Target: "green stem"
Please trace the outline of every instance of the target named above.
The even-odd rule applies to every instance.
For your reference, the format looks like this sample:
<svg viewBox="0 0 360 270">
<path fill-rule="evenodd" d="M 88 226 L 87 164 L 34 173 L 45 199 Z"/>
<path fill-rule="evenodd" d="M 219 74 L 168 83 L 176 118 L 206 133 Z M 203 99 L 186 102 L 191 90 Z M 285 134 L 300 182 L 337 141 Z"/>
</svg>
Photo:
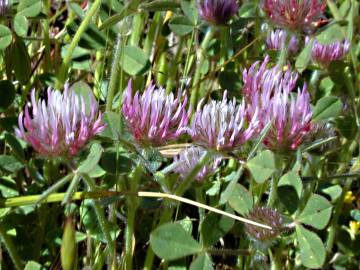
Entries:
<svg viewBox="0 0 360 270">
<path fill-rule="evenodd" d="M 351 100 L 353 107 L 355 117 L 356 121 L 357 127 L 360 127 L 360 122 L 358 112 L 358 106 L 356 100 L 355 90 L 351 74 L 348 67 L 347 67 L 345 71 L 345 84 L 351 96 Z"/>
<path fill-rule="evenodd" d="M 268 251 L 271 262 L 271 270 L 279 270 L 283 269 L 283 265 L 280 258 L 282 257 L 278 256 L 282 254 L 279 254 L 280 249 L 275 249 L 273 254 L 271 250 L 269 247 L 269 251 Z"/>
<path fill-rule="evenodd" d="M 122 48 L 123 40 L 120 34 L 117 37 L 116 47 L 115 49 L 110 78 L 109 86 L 107 94 L 106 105 L 106 111 L 111 111 L 112 109 L 113 101 L 116 91 L 117 93 L 119 80 L 120 72 L 120 64 L 122 57 Z"/>
<path fill-rule="evenodd" d="M 179 89 L 183 90 L 186 79 L 187 81 L 189 71 L 190 71 L 191 64 L 190 58 L 191 60 L 192 50 L 192 46 L 194 42 L 195 34 L 196 31 L 194 27 L 190 40 L 188 42 L 188 50 L 185 63 L 184 72 L 183 76 L 181 80 L 181 88 Z"/>
<path fill-rule="evenodd" d="M 166 89 L 166 93 L 169 94 L 170 94 L 171 91 L 176 83 L 175 82 L 177 71 L 178 70 L 181 57 L 181 53 L 183 49 L 184 42 L 184 38 L 180 38 L 176 53 L 171 65 L 169 72 L 169 76 L 167 82 Z"/>
<path fill-rule="evenodd" d="M 273 207 L 277 199 L 278 195 L 277 188 L 279 180 L 280 180 L 282 168 L 282 157 L 277 155 L 275 155 L 275 159 L 276 171 L 273 175 L 271 182 L 271 185 L 270 192 L 267 204 L 269 207 Z"/>
<path fill-rule="evenodd" d="M 4 199 L 0 199 L 0 208 L 16 207 L 37 204 L 54 203 L 63 201 L 63 200 L 67 193 L 54 193 L 56 194 L 51 194 L 44 197 L 43 194 L 39 195 L 34 195 L 22 196 Z M 106 191 L 100 191 L 98 192 L 76 192 L 73 194 L 72 201 L 88 199 L 94 199 L 105 198 L 113 195 Z"/>
<path fill-rule="evenodd" d="M 199 215 L 199 223 L 198 228 L 199 226 L 198 235 L 200 240 L 200 244 L 203 244 L 203 241 L 202 234 L 200 234 L 200 230 L 203 220 L 204 222 L 205 216 L 205 209 L 199 207 L 198 209 Z M 196 197 L 196 201 L 200 203 L 205 203 L 204 200 L 203 195 L 203 191 L 202 187 L 197 187 L 199 188 L 195 188 Z"/>
<path fill-rule="evenodd" d="M 195 189 L 196 195 L 196 200 L 197 202 L 205 204 L 204 196 L 203 195 L 203 191 L 202 187 L 199 187 Z M 200 226 L 205 217 L 205 210 L 202 208 L 198 208 L 199 214 L 199 222 Z"/>
<path fill-rule="evenodd" d="M 256 0 L 254 4 L 255 8 L 256 6 L 255 13 L 255 24 L 254 28 L 255 32 L 255 36 L 257 37 L 261 36 L 261 29 L 262 19 L 260 14 L 261 4 L 258 2 L 261 0 Z M 254 53 L 253 53 L 252 57 L 258 57 L 261 51 L 261 44 L 260 40 L 258 40 L 253 48 Z"/>
<path fill-rule="evenodd" d="M 110 230 L 105 216 L 103 207 L 101 205 L 97 200 L 93 200 L 93 206 L 97 217 L 99 222 L 100 227 L 103 233 L 107 243 L 109 249 L 109 253 L 113 259 L 112 260 L 113 262 L 115 255 L 115 248 L 114 243 L 111 237 Z M 82 174 L 82 177 L 91 192 L 96 192 L 97 189 L 95 184 L 92 178 L 85 174 Z"/>
<path fill-rule="evenodd" d="M 81 179 L 79 175 L 75 174 L 72 181 L 71 182 L 67 190 L 64 198 L 62 202 L 62 205 L 70 203 L 74 193 L 76 192 L 78 185 Z"/>
<path fill-rule="evenodd" d="M 152 49 L 154 46 L 154 41 L 157 34 L 160 30 L 162 26 L 161 16 L 161 12 L 156 12 L 154 16 L 148 32 L 145 39 L 144 44 L 144 51 L 147 56 L 150 57 Z"/>
<path fill-rule="evenodd" d="M 36 201 L 37 204 L 43 202 L 41 201 L 46 200 L 49 195 L 55 192 L 63 186 L 68 182 L 70 181 L 70 180 L 74 175 L 75 174 L 71 173 L 67 175 L 66 176 L 59 180 L 45 191 L 40 195 L 38 201 Z"/>
<path fill-rule="evenodd" d="M 102 0 L 95 0 L 91 7 L 89 11 L 84 18 L 78 29 L 75 34 L 66 52 L 62 65 L 61 65 L 56 86 L 57 89 L 60 89 L 64 83 L 67 75 L 69 63 L 70 63 L 73 53 L 81 38 L 81 37 L 90 23 L 92 19 L 96 13 L 101 4 Z"/>
<path fill-rule="evenodd" d="M 226 26 L 222 26 L 220 29 L 220 37 L 221 41 L 220 52 L 220 64 L 222 65 L 227 60 L 228 56 L 228 48 L 229 32 L 229 28 Z"/>
<path fill-rule="evenodd" d="M 167 73 L 168 68 L 167 53 L 167 51 L 163 51 L 158 59 L 158 62 L 156 68 L 156 82 L 160 85 L 164 85 L 168 77 L 168 71 Z"/>
<path fill-rule="evenodd" d="M 201 72 L 203 64 L 206 59 L 206 51 L 210 42 L 212 39 L 214 35 L 214 28 L 211 27 L 206 34 L 199 49 L 197 53 L 197 63 L 194 78 L 192 90 L 190 99 L 190 103 L 195 109 L 200 93 L 200 98 L 202 97 L 200 92 L 199 94 L 200 85 L 201 73 Z"/>
<path fill-rule="evenodd" d="M 16 249 L 11 239 L 6 232 L 6 231 L 2 226 L 0 223 L 0 236 L 2 240 L 2 241 L 6 248 L 17 270 L 21 270 L 24 269 L 23 266 L 22 262 L 20 258 L 17 253 Z"/>
<path fill-rule="evenodd" d="M 281 49 L 279 57 L 277 64 L 279 69 L 283 69 L 283 67 L 286 62 L 288 55 L 288 49 L 291 38 L 291 36 L 289 32 L 287 32 L 284 47 Z"/>
<path fill-rule="evenodd" d="M 145 14 L 144 12 L 140 12 L 135 15 L 133 19 L 132 32 L 129 43 L 134 46 L 138 46 L 140 39 L 143 34 L 144 30 Z"/>
<path fill-rule="evenodd" d="M 130 270 L 132 270 L 132 252 L 134 232 L 134 226 L 136 214 L 136 210 L 134 211 L 130 209 L 132 209 L 131 205 L 129 208 L 127 214 L 127 222 L 125 236 L 125 262 L 126 266 L 125 269 Z"/>
<path fill-rule="evenodd" d="M 275 202 L 277 198 L 277 185 L 279 181 L 279 178 L 277 174 L 275 175 L 274 173 L 274 177 L 273 175 L 271 182 L 270 192 L 267 205 L 270 207 L 274 206 Z"/>
<path fill-rule="evenodd" d="M 127 222 L 125 234 L 125 261 L 127 270 L 132 270 L 133 268 L 132 264 L 133 260 L 132 258 L 133 254 L 132 253 L 134 242 L 134 227 L 136 215 L 136 211 L 138 206 L 138 199 L 133 196 L 129 196 L 127 200 Z M 136 193 L 137 191 L 139 181 L 141 177 L 142 168 L 142 164 L 140 164 L 136 167 L 131 179 L 130 186 L 130 192 Z"/>
<path fill-rule="evenodd" d="M 46 72 L 50 70 L 51 70 L 51 63 L 50 44 L 50 37 L 49 20 L 49 16 L 48 18 L 50 7 L 50 0 L 44 0 L 44 11 L 47 16 L 43 23 L 44 32 L 44 36 L 45 56 L 45 70 Z"/>
<path fill-rule="evenodd" d="M 101 97 L 101 87 L 102 79 L 104 68 L 104 63 L 103 59 L 104 55 L 104 51 L 100 51 L 100 50 L 95 53 L 95 61 L 98 63 L 102 63 L 97 65 L 96 64 L 96 68 L 94 72 L 94 93 L 95 97 L 99 100 Z"/>
<path fill-rule="evenodd" d="M 349 190 L 351 186 L 353 179 L 347 179 L 344 186 L 340 197 L 339 197 L 334 209 L 334 213 L 330 224 L 327 241 L 326 242 L 326 250 L 329 255 L 332 251 L 336 234 L 338 230 L 338 223 L 340 215 L 341 215 L 344 202 L 344 199 L 346 194 Z"/>
<path fill-rule="evenodd" d="M 321 80 L 321 79 L 324 75 L 324 72 L 321 70 L 314 70 L 311 76 L 309 84 L 309 89 L 313 97 L 314 96 L 315 96 L 320 84 Z"/>
</svg>

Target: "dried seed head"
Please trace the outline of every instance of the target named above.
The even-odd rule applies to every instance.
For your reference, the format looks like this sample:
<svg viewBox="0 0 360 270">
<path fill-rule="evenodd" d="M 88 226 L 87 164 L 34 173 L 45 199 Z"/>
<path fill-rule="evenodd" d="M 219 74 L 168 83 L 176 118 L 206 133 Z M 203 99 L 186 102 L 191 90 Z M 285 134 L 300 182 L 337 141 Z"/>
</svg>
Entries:
<svg viewBox="0 0 360 270">
<path fill-rule="evenodd" d="M 326 0 L 263 0 L 263 9 L 269 18 L 272 23 L 278 27 L 288 29 L 293 32 L 309 32 L 313 27 L 313 23 L 317 21 L 323 17 L 323 13 L 325 12 L 326 4 Z"/>
<path fill-rule="evenodd" d="M 245 229 L 248 234 L 252 237 L 260 241 L 265 242 L 270 241 L 274 239 L 284 230 L 283 225 L 283 218 L 277 210 L 268 207 L 262 206 L 255 206 L 252 210 L 247 217 L 252 220 L 269 226 L 273 228 L 271 230 L 248 224 L 245 224 Z"/>
</svg>

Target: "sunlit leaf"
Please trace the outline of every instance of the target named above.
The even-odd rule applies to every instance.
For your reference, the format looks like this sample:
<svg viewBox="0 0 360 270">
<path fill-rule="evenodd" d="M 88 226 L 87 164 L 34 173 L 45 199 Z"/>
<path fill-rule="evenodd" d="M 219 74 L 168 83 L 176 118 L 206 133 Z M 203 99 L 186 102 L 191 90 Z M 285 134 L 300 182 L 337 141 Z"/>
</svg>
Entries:
<svg viewBox="0 0 360 270">
<path fill-rule="evenodd" d="M 247 162 L 247 166 L 251 173 L 257 183 L 262 183 L 269 179 L 271 175 L 275 172 L 276 169 L 275 164 L 275 160 L 274 156 L 272 152 L 268 150 L 265 150 L 254 157 Z"/>
<path fill-rule="evenodd" d="M 331 203 L 323 197 L 319 195 L 315 194 L 313 194 L 308 201 L 304 209 L 301 213 L 297 218 L 297 221 L 311 226 L 318 229 L 324 229 L 329 221 L 330 219 L 332 207 Z"/>
<path fill-rule="evenodd" d="M 299 243 L 300 253 L 300 257 L 302 264 L 306 267 L 314 269 L 315 268 L 321 268 L 325 261 L 325 255 L 326 255 L 324 246 L 319 236 L 300 225 L 296 225 L 296 235 Z"/>
<path fill-rule="evenodd" d="M 169 223 L 160 226 L 151 233 L 150 238 L 150 243 L 152 248 L 156 255 L 163 259 L 168 260 L 173 260 L 181 258 L 189 255 L 198 253 L 202 251 L 202 248 L 199 243 L 194 240 L 183 228 L 180 224 L 176 223 Z"/>
</svg>

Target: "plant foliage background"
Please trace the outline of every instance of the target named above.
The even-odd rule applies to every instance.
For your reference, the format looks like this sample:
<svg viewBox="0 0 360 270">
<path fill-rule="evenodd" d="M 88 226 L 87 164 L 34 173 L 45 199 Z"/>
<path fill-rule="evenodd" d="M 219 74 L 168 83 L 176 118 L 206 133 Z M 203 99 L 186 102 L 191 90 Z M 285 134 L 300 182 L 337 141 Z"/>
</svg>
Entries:
<svg viewBox="0 0 360 270">
<path fill-rule="evenodd" d="M 359 128 L 360 64 L 359 0 L 300 1 L 238 1 L 96 0 L 92 1 L 2 0 L 0 6 L 0 262 L 2 269 L 305 269 L 358 269 L 360 254 Z M 267 87 L 273 90 L 262 101 L 252 96 Z M 284 95 L 288 79 L 291 71 L 294 86 Z M 51 103 L 49 88 L 60 90 Z M 267 77 L 259 71 L 261 63 L 269 72 Z M 44 107 L 54 109 L 58 114 L 45 113 Z M 282 122 L 274 115 L 284 109 Z M 73 92 L 73 99 L 60 99 Z M 138 89 L 140 97 L 136 105 L 135 93 Z M 334 44 L 325 53 L 325 44 Z M 219 136 L 223 128 L 230 131 Z M 74 123 L 72 129 L 64 123 Z M 94 115 L 86 120 L 92 110 Z"/>
</svg>

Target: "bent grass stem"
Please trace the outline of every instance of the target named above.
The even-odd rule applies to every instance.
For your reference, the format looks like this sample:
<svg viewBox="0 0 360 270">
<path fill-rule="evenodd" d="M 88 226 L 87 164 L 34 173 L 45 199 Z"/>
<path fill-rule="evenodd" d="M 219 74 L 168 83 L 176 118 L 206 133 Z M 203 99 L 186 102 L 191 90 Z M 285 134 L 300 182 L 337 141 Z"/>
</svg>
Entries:
<svg viewBox="0 0 360 270">
<path fill-rule="evenodd" d="M 75 192 L 72 198 L 72 201 L 88 199 L 98 199 L 105 198 L 113 196 L 133 196 L 153 198 L 160 198 L 172 200 L 195 206 L 215 213 L 229 217 L 238 221 L 271 230 L 272 229 L 270 226 L 259 223 L 218 209 L 183 197 L 171 194 L 156 192 L 139 191 L 139 192 L 132 193 L 109 191 L 92 191 L 88 192 Z M 16 207 L 35 204 L 37 202 L 41 195 L 30 195 L 28 196 L 23 196 L 5 199 L 0 201 L 0 208 Z M 48 196 L 45 200 L 41 201 L 41 203 L 53 203 L 60 202 L 65 198 L 66 193 L 56 193 Z"/>
</svg>

